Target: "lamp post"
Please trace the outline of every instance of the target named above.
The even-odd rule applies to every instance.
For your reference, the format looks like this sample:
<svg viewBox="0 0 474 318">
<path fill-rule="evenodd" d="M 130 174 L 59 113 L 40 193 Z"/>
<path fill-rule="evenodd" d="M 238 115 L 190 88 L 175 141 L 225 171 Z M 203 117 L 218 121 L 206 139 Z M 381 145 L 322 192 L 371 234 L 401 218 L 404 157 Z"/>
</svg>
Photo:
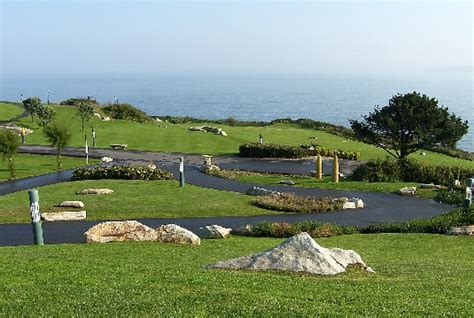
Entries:
<svg viewBox="0 0 474 318">
<path fill-rule="evenodd" d="M 49 106 L 50 102 L 50 91 L 48 88 L 47 93 L 47 103 Z"/>
</svg>

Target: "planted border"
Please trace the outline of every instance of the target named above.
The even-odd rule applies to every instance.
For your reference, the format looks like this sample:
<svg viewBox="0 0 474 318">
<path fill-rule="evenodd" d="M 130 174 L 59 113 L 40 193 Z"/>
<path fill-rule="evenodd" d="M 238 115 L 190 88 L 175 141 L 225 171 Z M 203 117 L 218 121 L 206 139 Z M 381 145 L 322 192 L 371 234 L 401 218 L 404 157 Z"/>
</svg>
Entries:
<svg viewBox="0 0 474 318">
<path fill-rule="evenodd" d="M 300 213 L 318 213 L 338 210 L 342 210 L 344 204 L 343 200 L 339 200 L 328 197 L 322 198 L 318 198 L 306 196 L 300 196 L 293 193 L 279 193 L 281 194 L 261 196 L 254 200 L 253 204 L 264 209 L 276 211 Z"/>
<path fill-rule="evenodd" d="M 91 168 L 79 168 L 74 170 L 72 180 L 76 181 L 81 180 L 115 179 L 136 180 L 171 180 L 173 177 L 172 173 L 164 170 L 147 166 L 112 165 L 114 166 L 102 166 Z"/>
</svg>

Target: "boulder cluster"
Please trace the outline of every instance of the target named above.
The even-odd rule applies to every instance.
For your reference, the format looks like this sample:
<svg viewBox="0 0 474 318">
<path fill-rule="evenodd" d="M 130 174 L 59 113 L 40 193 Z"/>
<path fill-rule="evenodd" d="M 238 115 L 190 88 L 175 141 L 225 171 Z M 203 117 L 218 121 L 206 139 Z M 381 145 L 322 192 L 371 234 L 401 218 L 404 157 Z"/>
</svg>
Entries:
<svg viewBox="0 0 474 318">
<path fill-rule="evenodd" d="M 216 127 L 208 126 L 191 126 L 193 127 L 189 127 L 188 130 L 193 131 L 210 132 L 216 134 L 216 135 L 227 136 L 227 133 L 220 128 Z"/>
</svg>

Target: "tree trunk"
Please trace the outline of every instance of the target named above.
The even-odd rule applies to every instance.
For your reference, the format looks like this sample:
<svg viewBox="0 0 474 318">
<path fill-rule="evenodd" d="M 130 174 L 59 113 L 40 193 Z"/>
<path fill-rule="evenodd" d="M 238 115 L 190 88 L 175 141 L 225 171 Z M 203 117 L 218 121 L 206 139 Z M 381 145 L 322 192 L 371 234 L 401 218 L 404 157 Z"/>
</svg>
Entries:
<svg viewBox="0 0 474 318">
<path fill-rule="evenodd" d="M 61 150 L 59 147 L 57 150 L 57 168 L 58 170 L 62 170 L 62 163 Z"/>
</svg>

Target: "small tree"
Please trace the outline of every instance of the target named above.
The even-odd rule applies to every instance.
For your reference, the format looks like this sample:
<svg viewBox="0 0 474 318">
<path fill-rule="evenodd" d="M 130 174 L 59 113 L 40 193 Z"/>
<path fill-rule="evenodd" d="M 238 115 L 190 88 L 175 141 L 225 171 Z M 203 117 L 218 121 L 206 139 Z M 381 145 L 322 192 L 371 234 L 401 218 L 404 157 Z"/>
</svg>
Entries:
<svg viewBox="0 0 474 318">
<path fill-rule="evenodd" d="M 423 148 L 427 148 L 438 145 L 454 147 L 456 143 L 468 130 L 468 122 L 453 114 L 449 114 L 447 107 L 439 107 L 436 99 L 414 92 L 403 95 L 398 94 L 390 98 L 389 105 L 381 108 L 377 106 L 373 112 L 363 117 L 363 121 L 350 120 L 351 126 L 357 137 L 361 140 L 375 145 L 383 149 L 396 158 L 401 159 L 405 158 L 411 153 Z"/>
<path fill-rule="evenodd" d="M 16 179 L 15 160 L 15 156 L 18 150 L 20 143 L 17 133 L 12 130 L 8 129 L 3 129 L 0 133 L 0 150 L 3 154 L 3 159 L 6 163 L 8 167 L 10 174 L 10 179 Z"/>
<path fill-rule="evenodd" d="M 34 116 L 37 112 L 38 108 L 41 106 L 41 102 L 40 98 L 36 97 L 30 97 L 24 100 L 23 101 L 24 109 L 30 113 L 32 122 L 34 121 Z"/>
<path fill-rule="evenodd" d="M 40 120 L 40 126 L 45 126 L 50 122 L 51 122 L 54 117 L 56 110 L 54 106 L 50 105 L 46 105 L 40 104 L 36 111 L 37 115 Z"/>
<path fill-rule="evenodd" d="M 81 129 L 83 132 L 84 128 L 84 123 L 85 121 L 89 121 L 94 115 L 94 109 L 92 105 L 88 103 L 80 103 L 78 107 L 78 113 L 81 118 Z"/>
<path fill-rule="evenodd" d="M 66 126 L 62 124 L 54 122 L 44 127 L 43 133 L 46 138 L 51 144 L 53 146 L 57 148 L 57 169 L 62 171 L 62 151 L 65 146 L 70 142 L 72 135 Z"/>
</svg>

